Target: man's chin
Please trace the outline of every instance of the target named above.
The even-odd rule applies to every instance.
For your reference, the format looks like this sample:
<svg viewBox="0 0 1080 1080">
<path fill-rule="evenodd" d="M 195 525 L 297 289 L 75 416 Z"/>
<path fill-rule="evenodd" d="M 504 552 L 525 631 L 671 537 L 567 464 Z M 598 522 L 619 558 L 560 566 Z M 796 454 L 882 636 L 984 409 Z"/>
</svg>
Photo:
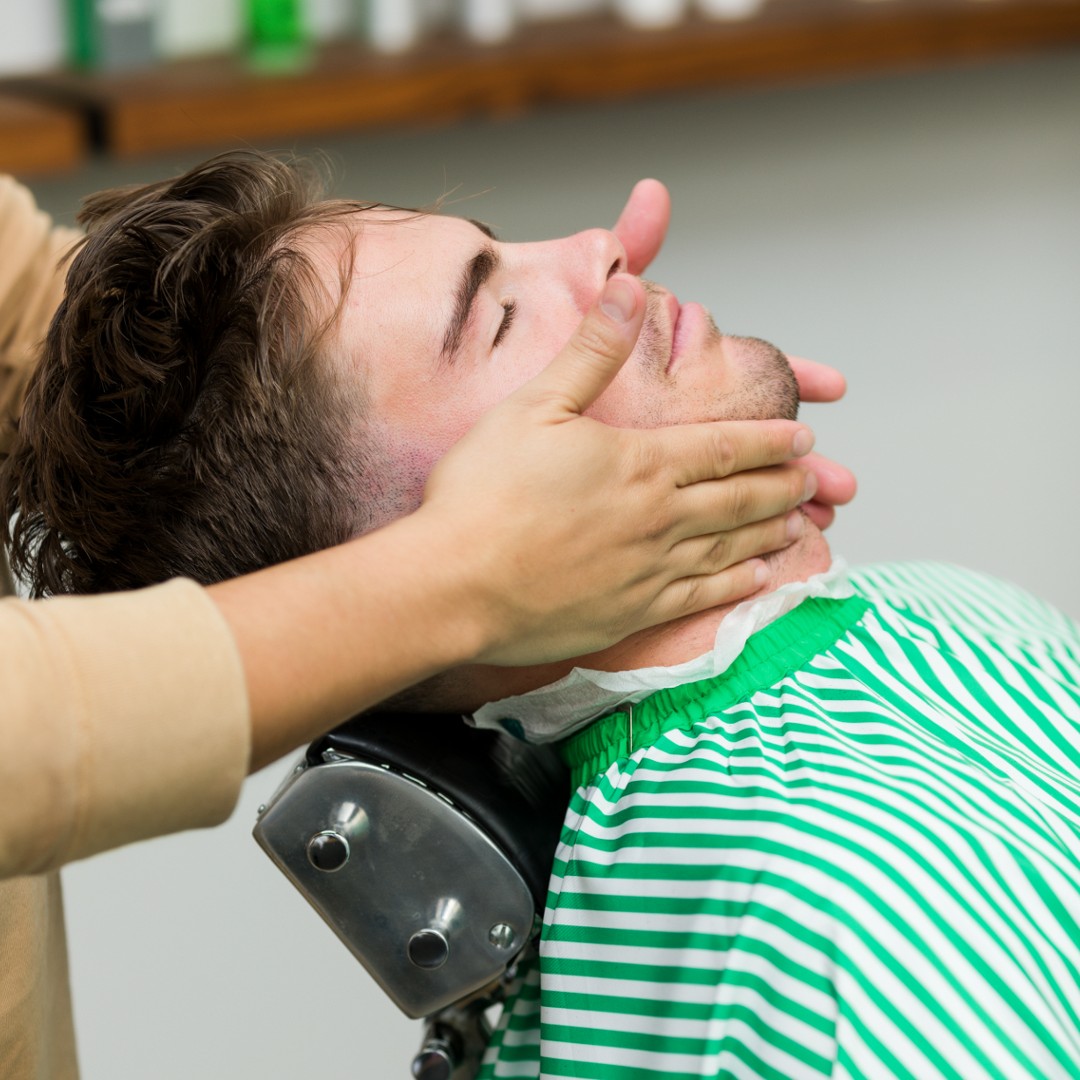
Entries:
<svg viewBox="0 0 1080 1080">
<path fill-rule="evenodd" d="M 722 339 L 726 359 L 740 374 L 739 391 L 728 399 L 729 409 L 724 419 L 797 419 L 799 406 L 799 391 L 797 381 L 785 354 L 769 342 L 758 338 L 729 335 L 724 335 Z"/>
</svg>

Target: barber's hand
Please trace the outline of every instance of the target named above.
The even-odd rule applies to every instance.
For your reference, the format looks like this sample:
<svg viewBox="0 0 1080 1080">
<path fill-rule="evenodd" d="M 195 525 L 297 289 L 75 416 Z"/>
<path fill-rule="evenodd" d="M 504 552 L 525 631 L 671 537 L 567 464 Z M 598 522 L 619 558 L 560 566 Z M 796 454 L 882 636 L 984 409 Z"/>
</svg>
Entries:
<svg viewBox="0 0 1080 1080">
<path fill-rule="evenodd" d="M 801 460 L 817 477 L 818 487 L 815 498 L 802 507 L 819 528 L 824 529 L 831 525 L 835 517 L 835 507 L 850 502 L 856 492 L 856 479 L 852 472 L 841 464 L 816 454 L 810 454 Z M 801 400 L 805 402 L 832 402 L 840 399 L 846 390 L 846 381 L 840 373 L 831 367 L 789 354 L 787 358 L 798 382 Z"/>
<path fill-rule="evenodd" d="M 643 179 L 636 183 L 613 229 L 626 251 L 628 273 L 640 276 L 657 256 L 665 239 L 671 216 L 671 196 L 664 184 L 654 179 Z"/>
<path fill-rule="evenodd" d="M 610 278 L 600 299 L 559 356 L 543 372 L 487 414 L 436 467 L 429 480 L 421 509 L 448 555 L 474 582 L 478 609 L 489 619 L 476 660 L 492 664 L 533 664 L 599 650 L 642 628 L 740 599 L 768 583 L 767 567 L 756 556 L 785 547 L 802 532 L 803 517 L 793 509 L 814 493 L 815 480 L 808 469 L 789 460 L 809 451 L 813 436 L 805 426 L 789 421 L 729 422 L 640 430 L 614 428 L 580 415 L 610 383 L 632 351 L 645 311 L 644 289 L 636 278 L 621 273 Z"/>
<path fill-rule="evenodd" d="M 671 197 L 665 186 L 655 179 L 643 179 L 635 185 L 613 229 L 626 250 L 629 273 L 641 275 L 661 250 L 671 218 Z M 843 466 L 814 453 L 805 459 L 805 464 L 817 475 L 818 487 L 816 497 L 803 508 L 820 528 L 827 528 L 835 517 L 835 506 L 846 504 L 854 497 L 856 486 L 855 476 Z M 833 368 L 798 357 L 787 356 L 799 384 L 801 399 L 805 402 L 831 402 L 841 399 L 846 389 L 844 377 Z"/>
</svg>

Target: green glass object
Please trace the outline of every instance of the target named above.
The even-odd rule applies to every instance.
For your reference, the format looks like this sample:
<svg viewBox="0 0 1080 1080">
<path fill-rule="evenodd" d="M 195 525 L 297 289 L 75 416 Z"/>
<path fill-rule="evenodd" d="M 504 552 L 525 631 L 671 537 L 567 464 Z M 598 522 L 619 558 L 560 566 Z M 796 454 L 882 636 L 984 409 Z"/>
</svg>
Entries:
<svg viewBox="0 0 1080 1080">
<path fill-rule="evenodd" d="M 114 71 L 144 68 L 154 63 L 156 59 L 153 42 L 153 26 L 156 0 L 124 0 L 123 4 L 112 0 L 67 0 L 69 47 L 69 56 L 74 66 Z"/>
<path fill-rule="evenodd" d="M 302 14 L 301 0 L 248 0 L 248 18 L 251 62 L 257 69 L 273 71 L 292 70 L 305 66 L 310 58 L 308 35 Z"/>
<path fill-rule="evenodd" d="M 72 63 L 80 67 L 92 67 L 96 61 L 95 37 L 93 24 L 94 16 L 94 0 L 68 0 L 69 53 Z"/>
</svg>

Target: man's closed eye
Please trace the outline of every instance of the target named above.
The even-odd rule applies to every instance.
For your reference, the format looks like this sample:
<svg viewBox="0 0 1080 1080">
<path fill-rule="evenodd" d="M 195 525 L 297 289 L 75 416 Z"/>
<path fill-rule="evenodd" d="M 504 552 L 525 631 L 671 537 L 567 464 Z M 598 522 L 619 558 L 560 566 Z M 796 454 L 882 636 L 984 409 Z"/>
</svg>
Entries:
<svg viewBox="0 0 1080 1080">
<path fill-rule="evenodd" d="M 517 309 L 516 301 L 511 300 L 501 303 L 504 310 L 504 315 L 496 334 L 493 343 L 493 347 L 498 346 L 508 332 L 514 320 Z"/>
</svg>

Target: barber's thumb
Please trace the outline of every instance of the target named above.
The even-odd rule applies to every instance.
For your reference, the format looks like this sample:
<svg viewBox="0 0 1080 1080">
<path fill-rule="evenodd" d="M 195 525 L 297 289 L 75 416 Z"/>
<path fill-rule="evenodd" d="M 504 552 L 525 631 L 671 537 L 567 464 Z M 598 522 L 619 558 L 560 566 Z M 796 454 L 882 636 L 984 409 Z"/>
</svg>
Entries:
<svg viewBox="0 0 1080 1080">
<path fill-rule="evenodd" d="M 611 382 L 632 352 L 640 332 L 646 307 L 644 291 L 638 278 L 625 274 L 616 274 L 607 280 L 597 300 L 560 353 L 533 381 L 534 388 L 565 397 L 570 408 L 579 412 L 587 408 Z"/>
</svg>

